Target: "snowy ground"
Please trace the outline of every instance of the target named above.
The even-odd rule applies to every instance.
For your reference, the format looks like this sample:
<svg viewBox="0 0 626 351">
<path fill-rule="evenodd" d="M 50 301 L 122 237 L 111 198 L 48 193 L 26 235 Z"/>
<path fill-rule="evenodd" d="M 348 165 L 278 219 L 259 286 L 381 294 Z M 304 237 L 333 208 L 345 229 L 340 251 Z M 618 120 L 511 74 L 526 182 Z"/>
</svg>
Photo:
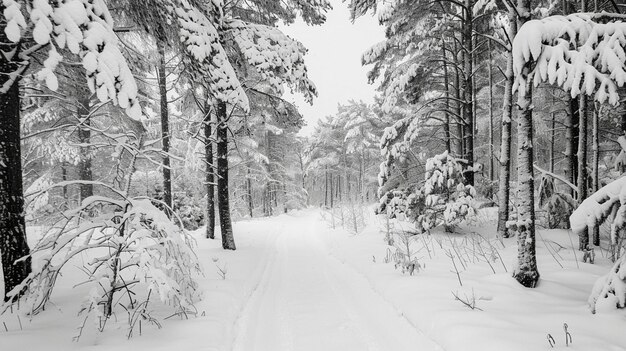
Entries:
<svg viewBox="0 0 626 351">
<path fill-rule="evenodd" d="M 237 351 L 324 350 L 549 350 L 548 333 L 556 340 L 555 349 L 582 350 L 626 350 L 626 315 L 623 311 L 593 315 L 588 312 L 586 301 L 595 279 L 608 270 L 608 262 L 599 251 L 596 265 L 576 263 L 567 231 L 539 231 L 538 252 L 542 281 L 537 289 L 522 288 L 510 276 L 510 267 L 516 255 L 515 239 L 508 239 L 501 243 L 487 238 L 493 231 L 493 223 L 486 221 L 464 231 L 478 234 L 440 234 L 412 238 L 409 244 L 423 268 L 413 276 L 396 271 L 380 230 L 385 224 L 372 217 L 366 230 L 354 236 L 341 229 L 331 229 L 318 210 L 313 209 L 272 218 L 243 221 L 235 225 L 238 248 L 236 252 L 222 251 L 220 242 L 203 239 L 198 231 L 198 253 L 206 274 L 200 281 L 205 296 L 197 305 L 198 317 L 161 319 L 162 328 L 144 325 L 141 335 L 127 340 L 123 313 L 116 314 L 117 321 L 110 324 L 104 334 L 85 330 L 79 342 L 71 342 L 81 321 L 75 316 L 85 292 L 73 286 L 71 275 L 64 277 L 49 309 L 31 320 L 12 314 L 0 315 L 0 350 L 145 350 L 233 350 Z M 477 309 L 472 310 L 453 298 L 452 292 L 471 301 L 474 296 Z M 574 343 L 565 346 L 564 323 L 568 325 Z M 154 306 L 154 315 L 165 317 L 167 313 Z M 217 266 L 226 270 L 225 279 L 220 276 Z"/>
</svg>

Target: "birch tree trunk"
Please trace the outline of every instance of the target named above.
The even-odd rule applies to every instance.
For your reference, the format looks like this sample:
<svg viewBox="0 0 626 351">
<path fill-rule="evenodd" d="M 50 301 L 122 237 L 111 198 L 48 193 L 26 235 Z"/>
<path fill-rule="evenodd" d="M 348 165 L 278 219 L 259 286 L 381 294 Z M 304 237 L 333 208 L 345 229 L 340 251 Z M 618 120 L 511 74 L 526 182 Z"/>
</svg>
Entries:
<svg viewBox="0 0 626 351">
<path fill-rule="evenodd" d="M 217 147 L 217 186 L 218 208 L 220 219 L 220 226 L 222 238 L 222 248 L 230 250 L 236 250 L 230 213 L 229 192 L 228 179 L 229 181 L 228 146 L 228 117 L 225 102 L 219 101 L 217 105 L 217 116 L 218 124 L 216 129 Z"/>
<path fill-rule="evenodd" d="M 513 109 L 512 96 L 512 87 L 514 82 L 513 65 L 513 57 L 510 51 L 507 58 L 507 64 L 505 74 L 505 86 L 503 96 L 503 101 L 501 129 L 500 163 L 498 197 L 498 222 L 497 227 L 498 235 L 503 238 L 508 238 L 510 235 L 505 223 L 509 220 L 510 208 L 510 185 L 511 159 L 511 146 L 512 142 L 511 138 Z M 517 33 L 517 22 L 515 9 L 509 8 L 509 36 L 512 41 Z"/>
<path fill-rule="evenodd" d="M 80 158 L 77 166 L 79 179 L 85 181 L 93 181 L 91 148 L 89 145 L 91 142 L 90 117 L 90 97 L 91 93 L 86 89 L 80 89 L 80 95 L 77 102 L 77 117 L 80 122 L 78 127 L 77 134 L 80 146 Z M 81 183 L 79 186 L 80 204 L 87 198 L 94 195 L 93 184 L 85 184 Z"/>
<path fill-rule="evenodd" d="M 526 93 L 524 97 L 520 97 L 518 101 L 520 111 L 518 117 L 518 185 L 519 201 L 517 205 L 518 213 L 517 225 L 518 237 L 518 262 L 512 276 L 521 284 L 526 287 L 533 288 L 537 285 L 540 275 L 537 268 L 536 255 L 535 224 L 534 197 L 534 172 L 533 165 L 534 161 L 533 148 L 532 94 L 532 72 L 533 62 L 527 62 L 521 74 L 526 75 Z M 517 10 L 525 17 L 520 17 L 518 25 L 520 26 L 530 19 L 530 0 L 517 0 Z"/>
</svg>

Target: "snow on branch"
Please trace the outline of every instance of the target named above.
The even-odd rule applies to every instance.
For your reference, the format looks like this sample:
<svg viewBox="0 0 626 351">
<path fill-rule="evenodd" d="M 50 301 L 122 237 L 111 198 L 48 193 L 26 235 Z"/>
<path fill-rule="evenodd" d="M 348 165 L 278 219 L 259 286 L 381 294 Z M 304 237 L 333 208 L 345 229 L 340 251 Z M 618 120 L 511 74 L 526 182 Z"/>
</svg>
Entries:
<svg viewBox="0 0 626 351">
<path fill-rule="evenodd" d="M 552 16 L 539 20 L 531 20 L 522 26 L 513 42 L 514 71 L 516 78 L 513 89 L 518 92 L 520 97 L 524 97 L 527 81 L 532 78 L 535 86 L 542 82 L 558 85 L 575 97 L 583 93 L 590 96 L 595 93 L 594 98 L 601 103 L 607 101 L 614 106 L 619 103 L 618 87 L 622 87 L 626 81 L 626 52 L 624 48 L 626 44 L 626 16 L 617 14 L 601 13 L 597 14 L 587 13 L 580 13 L 566 16 Z"/>
<path fill-rule="evenodd" d="M 603 223 L 610 218 L 612 219 L 611 226 L 611 240 L 614 245 L 620 234 L 626 227 L 626 177 L 622 177 L 608 184 L 584 200 L 576 210 L 570 215 L 570 222 L 573 233 L 579 236 L 591 231 Z"/>
<path fill-rule="evenodd" d="M 141 118 L 141 110 L 137 100 L 137 87 L 133 76 L 119 48 L 118 40 L 113 31 L 113 21 L 105 2 L 101 0 L 69 0 L 65 1 L 41 0 L 34 0 L 28 5 L 27 12 L 29 16 L 28 20 L 22 15 L 20 2 L 13 0 L 3 0 L 4 9 L 3 16 L 6 21 L 5 34 L 10 41 L 16 43 L 21 41 L 24 33 L 32 31 L 32 35 L 36 44 L 32 50 L 24 50 L 21 58 L 27 63 L 30 59 L 29 54 L 35 49 L 51 43 L 47 58 L 43 63 L 43 68 L 35 75 L 40 79 L 45 81 L 47 86 L 52 90 L 58 89 L 58 81 L 54 71 L 63 58 L 56 49 L 65 49 L 81 58 L 90 90 L 96 94 L 100 101 L 106 102 L 110 99 L 126 111 L 129 116 L 137 120 Z"/>
<path fill-rule="evenodd" d="M 230 25 L 235 32 L 234 38 L 247 62 L 256 69 L 264 80 L 268 82 L 272 90 L 276 95 L 281 96 L 284 91 L 283 84 L 303 94 L 307 102 L 312 103 L 313 97 L 317 95 L 317 91 L 313 82 L 309 80 L 304 62 L 304 56 L 307 50 L 301 43 L 287 36 L 277 28 L 263 25 L 250 24 L 239 21 L 233 21 Z"/>
<path fill-rule="evenodd" d="M 211 95 L 217 99 L 239 106 L 245 110 L 249 110 L 249 102 L 234 69 L 229 61 L 225 50 L 221 43 L 216 20 L 210 18 L 196 7 L 191 5 L 188 0 L 177 0 L 178 4 L 173 10 L 177 18 L 181 43 L 186 51 L 185 63 L 193 68 L 200 78 L 207 80 Z M 217 9 L 222 8 L 216 4 Z"/>
</svg>

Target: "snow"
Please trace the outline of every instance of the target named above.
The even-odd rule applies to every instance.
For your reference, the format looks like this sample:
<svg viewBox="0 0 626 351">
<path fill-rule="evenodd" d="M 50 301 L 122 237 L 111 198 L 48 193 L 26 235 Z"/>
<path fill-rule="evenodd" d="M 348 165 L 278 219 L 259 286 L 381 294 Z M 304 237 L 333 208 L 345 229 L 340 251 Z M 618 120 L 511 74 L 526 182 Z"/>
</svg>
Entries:
<svg viewBox="0 0 626 351">
<path fill-rule="evenodd" d="M 544 19 L 527 21 L 519 30 L 513 42 L 512 52 L 514 63 L 513 67 L 516 78 L 513 89 L 519 92 L 520 97 L 525 95 L 526 83 L 531 78 L 536 87 L 541 81 L 559 85 L 574 97 L 582 93 L 593 97 L 601 103 L 607 101 L 614 106 L 619 102 L 618 87 L 622 87 L 626 81 L 626 72 L 624 43 L 626 42 L 626 24 L 623 16 L 616 15 L 609 19 L 608 23 L 604 23 L 601 17 L 609 14 L 578 13 L 566 16 L 551 16 Z M 526 66 L 530 61 L 535 64 L 530 73 Z"/>
<path fill-rule="evenodd" d="M 495 240 L 495 209 L 481 209 L 481 227 L 459 229 L 467 234 L 446 234 L 434 231 L 432 235 L 416 236 L 411 244 L 417 249 L 428 243 L 429 251 L 422 249 L 416 255 L 423 267 L 412 276 L 396 270 L 392 262 L 385 263 L 385 256 L 395 248 L 385 245 L 378 218 L 370 217 L 367 228 L 356 236 L 338 228 L 331 230 L 316 208 L 271 218 L 251 220 L 235 223 L 238 251 L 223 251 L 219 240 L 203 239 L 203 228 L 193 234 L 198 242 L 197 254 L 205 274 L 198 282 L 205 298 L 196 303 L 197 315 L 168 317 L 166 310 L 156 302 L 151 308 L 151 315 L 160 318 L 161 330 L 144 320 L 142 333 L 126 340 L 125 313 L 118 312 L 102 334 L 87 325 L 79 342 L 71 342 L 78 326 L 76 301 L 86 298 L 87 290 L 82 286 L 73 286 L 82 273 L 78 269 L 60 278 L 50 308 L 31 318 L 8 313 L 1 316 L 0 337 L 3 349 L 89 350 L 265 350 L 269 351 L 290 350 L 495 350 L 541 350 L 550 348 L 546 339 L 548 333 L 557 341 L 556 348 L 565 350 L 563 324 L 567 324 L 573 339 L 567 350 L 623 350 L 626 344 L 625 321 L 622 311 L 591 315 L 587 307 L 587 297 L 596 279 L 607 271 L 611 264 L 605 258 L 597 257 L 596 264 L 576 263 L 568 232 L 564 230 L 538 231 L 537 251 L 542 280 L 536 289 L 522 288 L 510 275 L 509 262 L 515 261 L 517 250 L 514 239 Z M 489 262 L 462 248 L 463 242 L 481 244 L 488 252 Z M 461 286 L 445 250 L 460 249 L 456 262 L 460 272 Z M 478 309 L 472 310 L 455 300 L 453 293 L 462 298 L 474 298 Z M 36 236 L 40 228 L 30 227 L 29 237 Z M 218 266 L 226 269 L 225 280 L 217 272 Z M 398 228 L 406 224 L 393 220 Z"/>
</svg>

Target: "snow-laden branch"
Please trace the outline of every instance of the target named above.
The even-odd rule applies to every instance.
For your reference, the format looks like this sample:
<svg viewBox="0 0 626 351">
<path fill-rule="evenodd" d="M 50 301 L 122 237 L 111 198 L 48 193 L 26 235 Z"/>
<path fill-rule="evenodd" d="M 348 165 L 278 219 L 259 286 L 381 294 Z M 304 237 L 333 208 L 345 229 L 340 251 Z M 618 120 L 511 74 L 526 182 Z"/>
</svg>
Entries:
<svg viewBox="0 0 626 351">
<path fill-rule="evenodd" d="M 95 92 L 100 101 L 111 100 L 125 110 L 128 115 L 135 119 L 141 119 L 141 111 L 137 98 L 137 87 L 132 74 L 119 48 L 119 42 L 113 30 L 113 21 L 106 4 L 104 0 L 69 0 L 61 2 L 46 0 L 34 0 L 29 5 L 27 19 L 22 12 L 20 3 L 15 0 L 4 0 L 3 20 L 7 23 L 4 29 L 7 38 L 14 43 L 21 42 L 24 33 L 31 32 L 35 43 L 30 49 L 39 50 L 49 44 L 49 51 L 42 68 L 35 76 L 44 81 L 51 90 L 58 90 L 58 80 L 55 73 L 56 68 L 63 58 L 58 49 L 65 49 L 81 58 L 82 65 L 86 72 L 88 85 L 91 91 Z M 26 63 L 20 66 L 20 70 L 26 67 L 33 50 L 26 48 L 19 57 Z"/>
<path fill-rule="evenodd" d="M 522 97 L 526 94 L 527 80 L 532 79 L 536 87 L 541 81 L 559 85 L 574 97 L 581 94 L 594 95 L 595 100 L 602 102 L 607 101 L 614 106 L 619 103 L 618 87 L 623 86 L 626 81 L 626 50 L 626 15 L 603 13 L 580 13 L 567 16 L 551 16 L 544 19 L 529 21 L 522 26 L 513 42 L 514 71 L 516 78 L 513 89 Z"/>
</svg>

